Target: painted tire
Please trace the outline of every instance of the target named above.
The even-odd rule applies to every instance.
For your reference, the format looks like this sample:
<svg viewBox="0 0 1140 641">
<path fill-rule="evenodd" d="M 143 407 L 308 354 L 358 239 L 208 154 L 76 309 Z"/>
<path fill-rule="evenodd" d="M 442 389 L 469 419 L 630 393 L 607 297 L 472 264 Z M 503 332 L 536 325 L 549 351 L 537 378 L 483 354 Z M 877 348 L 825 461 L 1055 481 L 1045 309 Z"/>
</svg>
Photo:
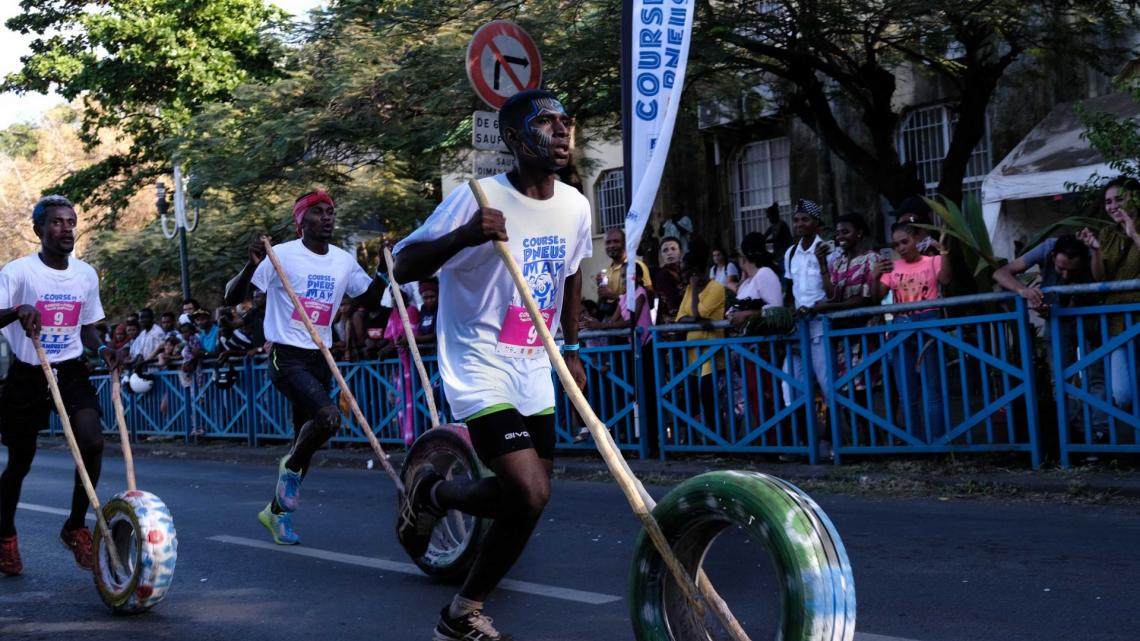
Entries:
<svg viewBox="0 0 1140 641">
<path fill-rule="evenodd" d="M 697 475 L 674 488 L 652 511 L 684 568 L 694 573 L 718 535 L 728 527 L 739 527 L 754 540 L 763 542 L 771 557 L 779 583 L 781 619 L 778 638 L 787 641 L 851 641 L 854 637 L 856 610 L 854 580 L 846 552 L 836 530 L 821 508 L 805 493 L 781 479 L 756 472 L 722 471 Z M 710 638 L 703 623 L 691 611 L 649 538 L 642 532 L 638 537 L 630 573 L 630 615 L 637 641 L 685 641 Z"/>
<path fill-rule="evenodd" d="M 143 491 L 127 491 L 116 495 L 102 507 L 110 532 L 111 541 L 106 540 L 97 527 L 94 538 L 94 579 L 102 600 L 118 614 L 132 614 L 144 612 L 158 604 L 165 596 L 171 584 L 177 558 L 177 536 L 171 514 L 163 502 L 153 494 Z M 113 545 L 125 567 L 126 577 L 114 572 L 109 556 L 109 545 Z"/>
<path fill-rule="evenodd" d="M 478 552 L 479 544 L 491 523 L 490 519 L 479 518 L 450 509 L 433 531 L 432 539 L 425 554 L 412 560 L 427 575 L 445 582 L 459 581 L 465 578 Z M 407 486 L 419 469 L 429 465 L 446 478 L 480 479 L 491 475 L 490 471 L 481 464 L 471 445 L 466 425 L 448 424 L 433 428 L 422 434 L 413 444 L 405 458 L 401 471 L 401 477 Z"/>
</svg>

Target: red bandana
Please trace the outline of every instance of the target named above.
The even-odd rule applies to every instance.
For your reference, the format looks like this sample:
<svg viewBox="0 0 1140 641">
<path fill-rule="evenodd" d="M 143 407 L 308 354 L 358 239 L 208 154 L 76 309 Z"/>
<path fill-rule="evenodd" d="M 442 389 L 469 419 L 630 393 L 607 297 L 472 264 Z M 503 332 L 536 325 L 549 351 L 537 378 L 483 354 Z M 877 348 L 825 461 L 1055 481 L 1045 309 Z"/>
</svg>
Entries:
<svg viewBox="0 0 1140 641">
<path fill-rule="evenodd" d="M 322 191 L 316 191 L 306 196 L 295 203 L 293 207 L 293 218 L 296 226 L 297 236 L 301 237 L 301 222 L 305 211 L 310 207 L 319 203 L 326 203 L 331 206 L 335 207 L 335 203 L 327 193 Z"/>
</svg>

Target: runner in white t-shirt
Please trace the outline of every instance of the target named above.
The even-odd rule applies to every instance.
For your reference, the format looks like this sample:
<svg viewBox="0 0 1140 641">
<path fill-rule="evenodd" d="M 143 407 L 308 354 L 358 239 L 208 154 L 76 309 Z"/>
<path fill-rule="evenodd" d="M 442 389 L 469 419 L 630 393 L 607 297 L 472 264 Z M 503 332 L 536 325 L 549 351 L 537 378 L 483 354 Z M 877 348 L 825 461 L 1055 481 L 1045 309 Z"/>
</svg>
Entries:
<svg viewBox="0 0 1140 641">
<path fill-rule="evenodd" d="M 0 399 L 0 440 L 8 449 L 7 465 L 0 479 L 0 573 L 14 575 L 23 571 L 13 522 L 23 483 L 36 453 L 38 431 L 49 427 L 49 413 L 55 409 L 46 379 L 30 337 L 38 335 L 48 359 L 53 366 L 63 401 L 78 443 L 84 465 L 94 484 L 100 477 L 103 447 L 99 403 L 83 358 L 84 348 L 98 352 L 111 370 L 119 365 L 117 352 L 104 345 L 95 324 L 104 319 L 96 270 L 72 256 L 77 218 L 72 203 L 60 195 L 46 196 L 35 205 L 32 215 L 33 229 L 42 242 L 40 252 L 10 262 L 0 272 L 0 325 L 14 355 Z M 68 518 L 60 533 L 60 540 L 72 552 L 77 563 L 86 570 L 92 570 L 93 553 L 91 533 L 84 524 L 89 501 L 76 473 Z"/>
<path fill-rule="evenodd" d="M 437 519 L 449 508 L 494 520 L 471 571 L 453 601 L 443 609 L 432 639 L 437 641 L 510 639 L 497 632 L 482 613 L 483 603 L 520 555 L 549 498 L 554 444 L 554 391 L 550 365 L 510 276 L 489 240 L 505 241 L 528 282 L 545 321 L 553 333 L 561 322 L 568 366 L 581 386 L 586 378 L 577 354 L 577 324 L 581 285 L 580 262 L 591 255 L 590 204 L 578 191 L 556 180 L 556 172 L 570 162 L 570 118 L 556 98 L 546 91 L 524 91 L 511 97 L 499 112 L 500 132 L 515 157 L 515 170 L 479 181 L 494 208 L 479 209 L 470 190 L 464 186 L 453 191 L 422 226 L 396 246 L 395 276 L 400 283 L 421 280 L 439 272 L 438 354 L 446 398 L 454 414 L 466 420 L 476 454 L 496 475 L 476 482 L 457 480 L 446 481 L 428 467 L 411 481 L 401 507 L 396 535 L 413 558 L 423 554 Z"/>
<path fill-rule="evenodd" d="M 315 191 L 302 196 L 294 203 L 293 216 L 300 238 L 273 247 L 303 308 L 296 309 L 271 262 L 266 259 L 261 235 L 249 247 L 249 260 L 240 273 L 227 284 L 225 299 L 226 305 L 236 305 L 250 297 L 250 286 L 266 293 L 266 307 L 263 325 L 265 339 L 273 345 L 269 355 L 269 376 L 274 386 L 290 400 L 294 433 L 292 450 L 280 460 L 274 499 L 258 514 L 258 519 L 270 532 L 275 543 L 286 545 L 299 543 L 299 538 L 292 529 L 291 516 L 298 504 L 301 480 L 307 475 L 312 456 L 340 429 L 340 412 L 331 396 L 332 374 L 316 344 L 312 340 L 300 315 L 305 313 L 315 326 L 324 345 L 332 344 L 332 322 L 345 294 L 368 306 L 376 305 L 383 291 L 385 281 L 367 275 L 357 262 L 354 255 L 330 244 L 335 224 L 335 204 L 325 192 Z"/>
</svg>

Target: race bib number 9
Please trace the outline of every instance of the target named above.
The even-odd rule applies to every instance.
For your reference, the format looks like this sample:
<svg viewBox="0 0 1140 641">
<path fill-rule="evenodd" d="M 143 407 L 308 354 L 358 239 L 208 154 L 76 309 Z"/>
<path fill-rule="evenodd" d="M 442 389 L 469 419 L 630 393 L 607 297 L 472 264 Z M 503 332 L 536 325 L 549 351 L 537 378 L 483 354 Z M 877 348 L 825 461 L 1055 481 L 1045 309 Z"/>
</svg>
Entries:
<svg viewBox="0 0 1140 641">
<path fill-rule="evenodd" d="M 516 358 L 538 358 L 544 351 L 537 329 L 531 321 L 530 315 L 525 308 L 520 306 L 510 305 L 505 316 L 496 349 L 496 354 Z M 542 309 L 540 312 L 548 329 L 552 329 L 555 313 L 555 309 Z"/>
<path fill-rule="evenodd" d="M 314 325 L 321 327 L 327 327 L 331 326 L 332 316 L 332 303 L 317 301 L 301 297 L 299 299 L 305 314 Z M 304 328 L 304 322 L 300 316 L 300 310 L 294 309 L 291 319 L 292 325 Z"/>
<path fill-rule="evenodd" d="M 40 313 L 42 333 L 46 335 L 54 335 L 71 334 L 75 332 L 79 326 L 80 314 L 82 307 L 82 301 L 41 301 L 36 302 L 36 309 Z"/>
</svg>

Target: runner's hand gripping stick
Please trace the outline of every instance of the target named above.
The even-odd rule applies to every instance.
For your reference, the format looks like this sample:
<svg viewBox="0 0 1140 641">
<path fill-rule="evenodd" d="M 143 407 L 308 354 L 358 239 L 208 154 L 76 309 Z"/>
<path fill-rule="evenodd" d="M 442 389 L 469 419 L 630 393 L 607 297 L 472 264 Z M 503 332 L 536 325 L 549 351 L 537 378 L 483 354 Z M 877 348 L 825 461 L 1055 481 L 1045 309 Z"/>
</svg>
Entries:
<svg viewBox="0 0 1140 641">
<path fill-rule="evenodd" d="M 590 431 L 599 451 L 678 585 L 699 614 L 703 614 L 703 604 L 697 599 L 698 592 L 710 604 L 717 618 L 736 641 L 749 641 L 748 637 L 721 597 L 716 592 L 702 569 L 698 571 L 698 582 L 694 582 L 680 563 L 650 511 L 655 504 L 628 467 L 616 446 L 609 431 L 596 415 L 574 381 L 560 353 L 523 276 L 508 247 L 504 242 L 495 240 L 493 245 L 509 272 L 539 335 L 550 360 L 572 403 Z M 481 209 L 491 208 L 478 181 L 471 178 L 469 185 Z"/>
<path fill-rule="evenodd" d="M 311 339 L 321 352 L 328 366 L 341 389 L 341 393 L 347 397 L 351 406 L 352 414 L 362 430 L 381 465 L 396 485 L 399 492 L 404 493 L 404 485 L 398 474 L 389 461 L 384 451 L 359 407 L 339 369 L 334 358 L 321 339 L 312 321 L 306 314 L 300 312 L 299 316 L 303 321 Z M 266 253 L 294 306 L 299 310 L 303 308 L 274 250 L 270 239 L 266 236 L 263 240 Z"/>
<path fill-rule="evenodd" d="M 77 466 L 77 471 L 96 518 L 96 526 L 107 541 L 112 540 L 96 491 L 84 464 L 80 450 L 53 370 L 38 336 L 32 336 L 32 341 L 49 387 L 67 442 Z M 115 572 L 126 575 L 124 567 L 115 550 L 111 547 L 107 552 Z"/>
</svg>

